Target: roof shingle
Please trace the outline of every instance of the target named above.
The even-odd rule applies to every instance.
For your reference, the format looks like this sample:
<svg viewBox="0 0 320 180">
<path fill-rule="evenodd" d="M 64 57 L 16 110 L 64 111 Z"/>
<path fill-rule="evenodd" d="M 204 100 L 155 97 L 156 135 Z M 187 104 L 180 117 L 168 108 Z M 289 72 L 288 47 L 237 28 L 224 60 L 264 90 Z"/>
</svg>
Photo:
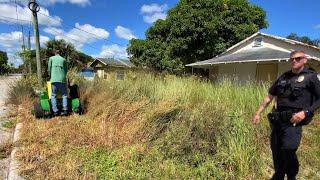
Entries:
<svg viewBox="0 0 320 180">
<path fill-rule="evenodd" d="M 219 56 L 211 59 L 194 63 L 186 65 L 187 66 L 194 66 L 192 67 L 201 66 L 205 66 L 217 64 L 228 63 L 243 62 L 247 62 L 252 61 L 250 62 L 259 61 L 265 61 L 284 60 L 289 59 L 291 53 L 278 50 L 265 47 L 255 47 L 250 49 L 241 51 L 231 54 Z"/>
</svg>

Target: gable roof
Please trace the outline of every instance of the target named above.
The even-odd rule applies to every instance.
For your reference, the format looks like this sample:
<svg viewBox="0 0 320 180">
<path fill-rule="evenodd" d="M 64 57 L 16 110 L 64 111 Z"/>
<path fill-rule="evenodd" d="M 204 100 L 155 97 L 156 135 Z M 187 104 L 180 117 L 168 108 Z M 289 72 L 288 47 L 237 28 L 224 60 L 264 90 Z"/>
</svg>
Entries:
<svg viewBox="0 0 320 180">
<path fill-rule="evenodd" d="M 224 52 L 221 54 L 220 55 L 220 56 L 236 48 L 245 42 L 259 35 L 271 38 L 278 40 L 283 41 L 290 44 L 297 45 L 297 44 L 300 45 L 307 47 L 314 48 L 312 49 L 320 50 L 320 47 L 315 46 L 304 43 L 297 41 L 285 38 L 284 38 L 277 36 L 263 33 L 259 32 L 256 33 L 249 37 L 243 40 L 229 48 Z"/>
<path fill-rule="evenodd" d="M 315 46 L 310 45 L 300 42 L 293 40 L 280 37 L 259 32 L 258 32 L 243 40 L 229 48 L 224 52 L 217 56 L 213 58 L 203 61 L 196 62 L 191 64 L 187 64 L 186 66 L 199 67 L 206 67 L 212 65 L 219 64 L 247 62 L 271 61 L 277 61 L 288 60 L 290 56 L 290 50 L 285 50 L 279 49 L 272 47 L 267 47 L 263 46 L 259 47 L 253 47 L 249 49 L 243 48 L 243 47 L 247 46 L 247 43 L 254 40 L 256 36 L 257 37 L 264 37 L 287 43 L 291 45 L 300 45 L 312 49 L 313 51 L 320 52 L 320 48 Z M 309 57 L 316 60 L 320 61 L 319 56 L 315 57 L 306 55 Z"/>
<path fill-rule="evenodd" d="M 131 63 L 131 62 L 127 60 L 123 60 L 110 58 L 94 58 L 96 59 L 92 62 L 90 66 L 93 66 L 97 64 L 97 61 L 100 62 L 106 66 L 116 67 L 120 67 L 131 68 L 135 66 Z"/>
<path fill-rule="evenodd" d="M 225 55 L 216 57 L 211 59 L 190 64 L 186 65 L 187 66 L 208 66 L 216 64 L 223 64 L 241 62 L 256 62 L 260 60 L 258 59 L 263 59 L 259 61 L 275 61 L 288 60 L 291 53 L 278 50 L 265 47 L 255 47 L 257 48 L 253 48 L 237 52 L 230 54 Z"/>
</svg>

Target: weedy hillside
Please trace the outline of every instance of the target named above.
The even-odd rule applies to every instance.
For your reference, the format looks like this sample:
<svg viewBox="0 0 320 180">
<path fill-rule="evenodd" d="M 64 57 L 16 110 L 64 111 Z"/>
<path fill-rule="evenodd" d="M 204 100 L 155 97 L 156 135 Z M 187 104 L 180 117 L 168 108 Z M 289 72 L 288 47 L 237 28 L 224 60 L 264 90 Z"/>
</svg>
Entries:
<svg viewBox="0 0 320 180">
<path fill-rule="evenodd" d="M 178 77 L 171 75 L 157 75 L 150 73 L 139 74 L 129 74 L 123 81 L 94 79 L 91 83 L 75 77 L 74 81 L 80 85 L 81 97 L 85 104 L 85 115 L 74 115 L 49 119 L 36 120 L 31 113 L 32 103 L 36 100 L 27 93 L 21 93 L 18 99 L 22 104 L 23 109 L 18 114 L 19 121 L 23 123 L 21 139 L 17 145 L 21 147 L 18 154 L 21 163 L 20 172 L 27 179 L 163 179 L 268 179 L 273 171 L 272 166 L 271 153 L 269 149 L 269 127 L 265 112 L 260 124 L 256 126 L 251 124 L 251 117 L 267 92 L 268 85 L 257 85 L 253 83 L 245 85 L 238 85 L 226 80 L 218 84 L 203 81 L 194 77 Z M 319 179 L 320 149 L 320 125 L 317 119 L 312 124 L 305 128 L 302 145 L 299 150 L 299 155 L 301 162 L 301 170 L 300 177 L 307 179 Z M 22 79 L 18 86 L 28 86 L 28 79 Z M 24 88 L 30 93 L 29 88 Z"/>
</svg>

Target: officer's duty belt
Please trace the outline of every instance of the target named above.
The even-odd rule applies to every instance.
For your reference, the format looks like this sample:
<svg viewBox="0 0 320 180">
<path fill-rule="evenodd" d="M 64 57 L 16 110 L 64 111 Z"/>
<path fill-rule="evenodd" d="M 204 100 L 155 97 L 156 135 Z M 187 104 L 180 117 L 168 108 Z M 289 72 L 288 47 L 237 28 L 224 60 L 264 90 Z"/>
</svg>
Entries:
<svg viewBox="0 0 320 180">
<path fill-rule="evenodd" d="M 284 123 L 291 123 L 290 121 L 294 113 L 301 111 L 301 109 L 291 109 L 289 110 L 274 110 L 270 113 L 268 114 L 268 118 L 271 123 L 281 122 Z"/>
</svg>

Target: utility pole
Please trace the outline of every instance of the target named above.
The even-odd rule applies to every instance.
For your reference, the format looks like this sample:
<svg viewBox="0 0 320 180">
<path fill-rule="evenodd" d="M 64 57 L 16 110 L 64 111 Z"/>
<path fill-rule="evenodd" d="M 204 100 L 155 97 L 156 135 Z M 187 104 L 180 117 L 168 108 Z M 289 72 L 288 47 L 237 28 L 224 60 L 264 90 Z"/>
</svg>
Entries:
<svg viewBox="0 0 320 180">
<path fill-rule="evenodd" d="M 24 33 L 23 26 L 21 26 L 22 36 L 22 49 L 24 52 L 25 48 L 25 42 Z"/>
<path fill-rule="evenodd" d="M 24 34 L 23 25 L 21 25 L 21 29 L 22 39 L 21 38 L 22 42 L 21 48 L 23 53 L 25 53 L 25 40 L 24 42 L 25 38 L 24 40 Z M 27 71 L 27 64 L 25 63 L 26 59 L 25 57 L 26 56 L 22 57 L 24 62 L 24 71 L 28 72 Z"/>
<path fill-rule="evenodd" d="M 30 54 L 31 46 L 30 32 L 29 30 L 28 39 L 28 47 L 27 48 Z M 32 59 L 29 59 L 29 71 L 31 75 L 32 71 L 32 61 L 31 63 Z"/>
<path fill-rule="evenodd" d="M 43 84 L 42 81 L 42 73 L 41 68 L 40 53 L 40 49 L 39 34 L 38 23 L 37 12 L 39 12 L 40 8 L 40 7 L 36 2 L 36 0 L 30 0 L 29 4 L 28 5 L 29 9 L 32 11 L 33 17 L 33 23 L 34 33 L 35 41 L 36 55 L 37 69 L 38 83 L 41 88 Z"/>
</svg>

